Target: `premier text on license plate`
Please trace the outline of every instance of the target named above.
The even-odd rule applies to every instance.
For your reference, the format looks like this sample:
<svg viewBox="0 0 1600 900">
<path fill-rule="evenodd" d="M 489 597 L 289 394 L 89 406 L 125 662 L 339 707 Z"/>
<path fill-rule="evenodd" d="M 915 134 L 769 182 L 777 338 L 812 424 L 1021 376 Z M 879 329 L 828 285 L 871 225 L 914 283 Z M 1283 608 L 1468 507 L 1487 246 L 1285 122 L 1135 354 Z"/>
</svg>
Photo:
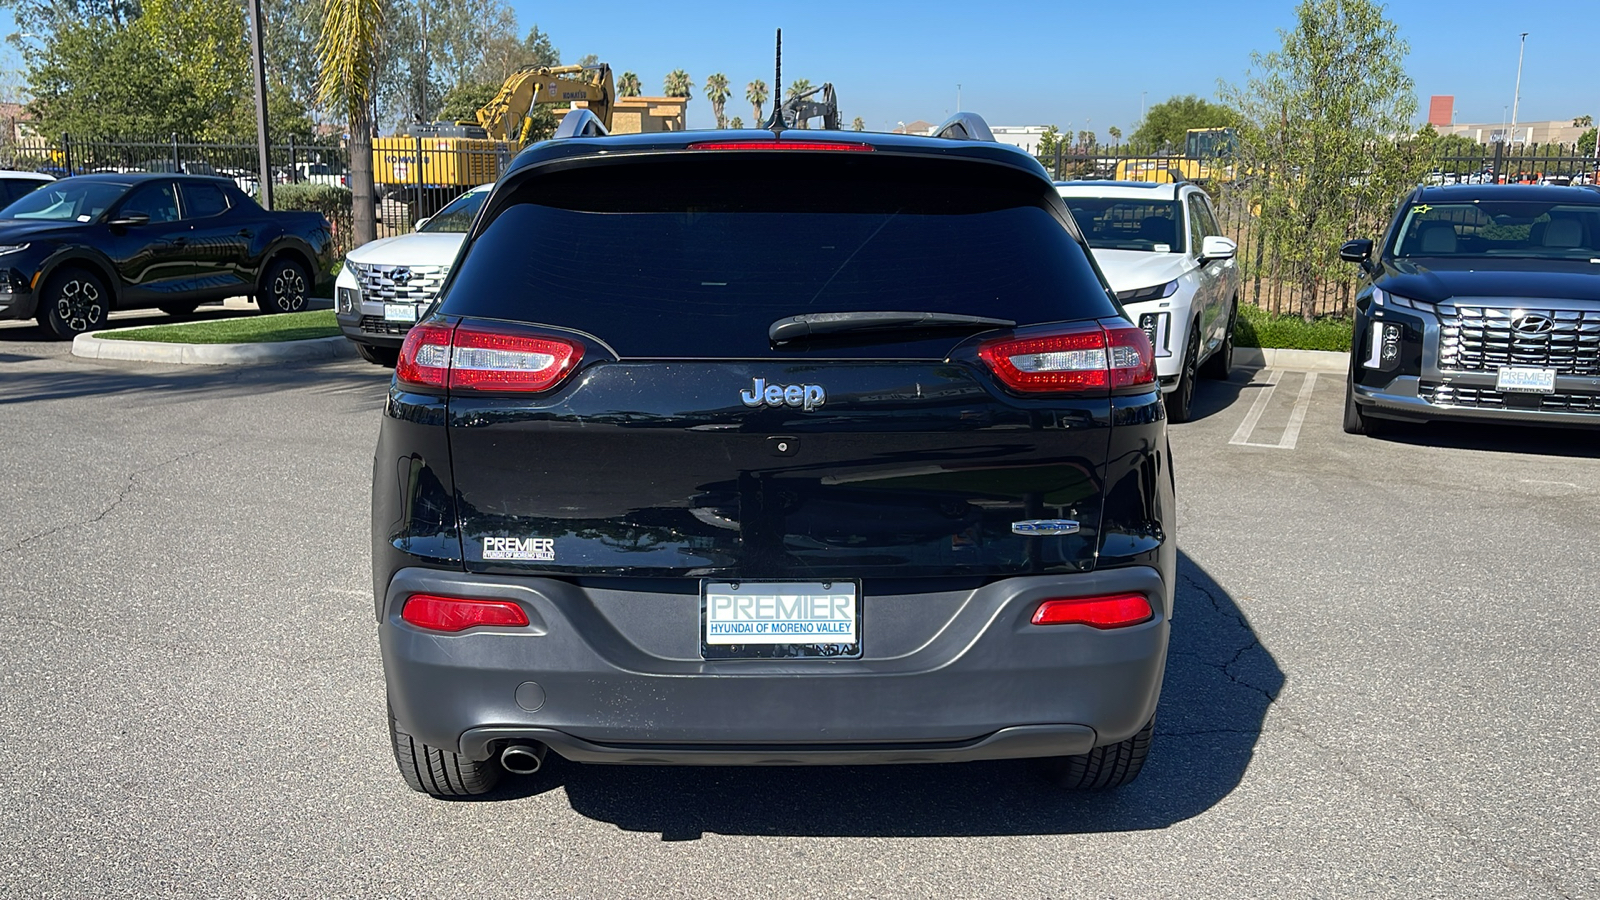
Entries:
<svg viewBox="0 0 1600 900">
<path fill-rule="evenodd" d="M 384 320 L 388 322 L 413 323 L 417 320 L 417 308 L 415 304 L 405 303 L 386 303 L 384 309 Z"/>
<path fill-rule="evenodd" d="M 1552 369 L 1538 368 L 1503 367 L 1498 370 L 1496 389 L 1505 392 L 1550 394 L 1554 392 L 1556 371 Z"/>
<path fill-rule="evenodd" d="M 850 645 L 858 643 L 859 625 L 857 585 L 853 582 L 809 583 L 783 582 L 707 582 L 704 588 L 704 641 L 707 646 L 732 645 Z"/>
</svg>

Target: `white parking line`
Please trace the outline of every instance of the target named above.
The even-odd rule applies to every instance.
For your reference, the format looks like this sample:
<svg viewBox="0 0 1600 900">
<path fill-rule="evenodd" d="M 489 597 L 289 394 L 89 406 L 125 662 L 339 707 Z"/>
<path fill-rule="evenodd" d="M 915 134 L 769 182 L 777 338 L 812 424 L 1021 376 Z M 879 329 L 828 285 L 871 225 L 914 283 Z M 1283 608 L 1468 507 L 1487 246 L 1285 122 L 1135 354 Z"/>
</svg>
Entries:
<svg viewBox="0 0 1600 900">
<path fill-rule="evenodd" d="M 1274 369 L 1267 372 L 1267 388 L 1259 394 L 1245 418 L 1230 440 L 1231 445 L 1293 450 L 1297 443 L 1299 434 L 1307 416 L 1317 377 L 1317 372 L 1305 372 L 1303 381 L 1282 436 L 1277 443 L 1254 442 L 1250 440 L 1281 378 L 1282 370 Z"/>
<path fill-rule="evenodd" d="M 1229 442 L 1234 445 L 1249 445 L 1249 438 L 1269 403 L 1276 386 L 1282 374 L 1281 370 L 1271 369 L 1266 372 L 1266 388 L 1258 394 L 1251 408 Z"/>
</svg>

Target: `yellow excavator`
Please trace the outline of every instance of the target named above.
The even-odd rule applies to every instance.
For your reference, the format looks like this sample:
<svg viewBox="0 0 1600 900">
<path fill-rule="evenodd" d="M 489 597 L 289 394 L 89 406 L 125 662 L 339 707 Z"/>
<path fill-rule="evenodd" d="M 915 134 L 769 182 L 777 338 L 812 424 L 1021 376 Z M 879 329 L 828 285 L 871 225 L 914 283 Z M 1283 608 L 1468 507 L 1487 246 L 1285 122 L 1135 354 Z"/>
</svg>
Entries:
<svg viewBox="0 0 1600 900">
<path fill-rule="evenodd" d="M 516 142 L 520 147 L 530 143 L 531 111 L 539 104 L 568 104 L 574 101 L 584 102 L 606 128 L 610 129 L 616 94 L 611 69 L 607 63 L 589 66 L 529 66 L 518 70 L 508 77 L 495 97 L 476 112 L 477 122 L 487 133 L 489 139 Z"/>
</svg>

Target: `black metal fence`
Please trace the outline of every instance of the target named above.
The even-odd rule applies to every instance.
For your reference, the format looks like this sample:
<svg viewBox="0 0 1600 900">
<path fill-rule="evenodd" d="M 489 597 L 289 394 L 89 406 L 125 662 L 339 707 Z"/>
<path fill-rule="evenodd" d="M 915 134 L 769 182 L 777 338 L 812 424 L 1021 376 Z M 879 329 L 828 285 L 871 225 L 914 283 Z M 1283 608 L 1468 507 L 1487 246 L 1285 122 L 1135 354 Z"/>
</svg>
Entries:
<svg viewBox="0 0 1600 900">
<path fill-rule="evenodd" d="M 1301 313 L 1303 291 L 1291 275 L 1292 268 L 1262 211 L 1260 184 L 1274 173 L 1257 171 L 1223 158 L 1190 159 L 1177 154 L 1153 155 L 1135 153 L 1123 148 L 1060 148 L 1039 158 L 1058 180 L 1192 181 L 1204 187 L 1213 200 L 1222 232 L 1239 244 L 1238 256 L 1244 280 L 1243 301 L 1282 315 Z M 1485 145 L 1478 154 L 1437 156 L 1419 180 L 1422 184 L 1529 184 L 1596 185 L 1600 180 L 1596 158 L 1571 145 L 1517 146 Z M 1403 195 L 1378 204 L 1361 201 L 1363 192 L 1351 191 L 1351 199 L 1340 215 L 1347 223 L 1344 238 L 1380 238 Z M 1358 273 L 1354 266 L 1343 266 L 1318 279 L 1313 306 L 1315 315 L 1350 316 Z M 1355 181 L 1366 175 L 1355 171 L 1346 177 Z"/>
<path fill-rule="evenodd" d="M 512 145 L 487 139 L 432 135 L 375 138 L 374 143 L 375 210 L 380 237 L 406 232 L 471 187 L 496 180 L 516 152 Z M 89 139 L 72 136 L 16 138 L 0 136 L 0 168 L 44 172 L 58 177 L 103 172 L 178 172 L 229 177 L 248 193 L 259 194 L 259 149 L 251 142 L 199 142 L 173 135 L 165 139 Z M 341 140 L 299 141 L 292 139 L 268 148 L 274 184 L 322 184 L 349 187 L 349 148 Z M 348 215 L 333 213 L 331 217 L 341 244 L 347 243 L 352 232 Z"/>
</svg>

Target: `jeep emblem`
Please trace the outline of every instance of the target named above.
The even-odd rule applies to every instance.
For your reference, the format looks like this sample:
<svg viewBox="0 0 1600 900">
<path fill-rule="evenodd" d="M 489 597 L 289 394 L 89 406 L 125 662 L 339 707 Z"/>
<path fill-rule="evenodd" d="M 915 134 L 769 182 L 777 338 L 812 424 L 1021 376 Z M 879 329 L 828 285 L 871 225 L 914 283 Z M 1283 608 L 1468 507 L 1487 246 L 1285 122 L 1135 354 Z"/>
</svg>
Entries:
<svg viewBox="0 0 1600 900">
<path fill-rule="evenodd" d="M 775 407 L 783 406 L 800 407 L 808 412 L 825 404 L 825 391 L 821 385 L 811 384 L 801 384 L 788 385 L 768 384 L 764 378 L 754 378 L 752 388 L 741 391 L 740 396 L 744 405 L 753 408 L 765 405 Z"/>
</svg>

